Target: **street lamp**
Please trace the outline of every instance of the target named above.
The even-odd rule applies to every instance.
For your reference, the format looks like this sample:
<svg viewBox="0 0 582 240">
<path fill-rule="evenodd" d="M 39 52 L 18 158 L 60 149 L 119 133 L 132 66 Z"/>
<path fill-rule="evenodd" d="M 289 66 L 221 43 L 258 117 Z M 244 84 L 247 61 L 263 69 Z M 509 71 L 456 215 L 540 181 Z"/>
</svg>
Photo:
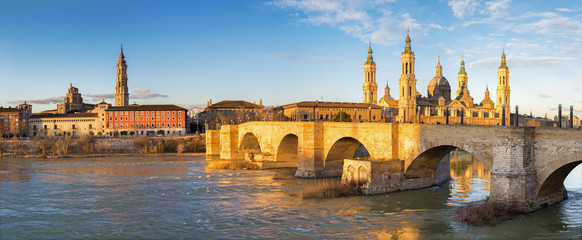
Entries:
<svg viewBox="0 0 582 240">
<path fill-rule="evenodd" d="M 562 126 L 562 104 L 559 104 L 558 107 L 558 127 L 561 128 Z"/>
<path fill-rule="evenodd" d="M 463 121 L 465 118 L 465 107 L 463 106 L 461 106 L 461 125 L 463 125 Z"/>
<path fill-rule="evenodd" d="M 506 105 L 504 104 L 502 104 L 502 124 L 500 125 L 505 126 L 505 109 Z"/>
<path fill-rule="evenodd" d="M 518 119 L 519 121 L 519 110 L 518 112 L 519 108 L 518 105 L 516 105 L 515 110 L 516 111 L 515 116 L 515 126 L 519 126 Z"/>
<path fill-rule="evenodd" d="M 570 128 L 573 128 L 574 123 L 573 120 L 573 105 L 571 105 L 570 108 Z"/>
</svg>

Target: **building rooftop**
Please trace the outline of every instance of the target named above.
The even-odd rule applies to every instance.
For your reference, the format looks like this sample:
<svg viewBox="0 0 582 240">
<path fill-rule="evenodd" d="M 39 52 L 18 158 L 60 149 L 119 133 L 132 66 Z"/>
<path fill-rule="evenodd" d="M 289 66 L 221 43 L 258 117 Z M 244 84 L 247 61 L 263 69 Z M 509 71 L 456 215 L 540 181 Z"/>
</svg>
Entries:
<svg viewBox="0 0 582 240">
<path fill-rule="evenodd" d="M 50 118 L 83 118 L 98 117 L 98 114 L 96 113 L 79 113 L 59 114 L 44 114 L 40 113 L 42 114 L 32 114 L 31 119 Z"/>
<path fill-rule="evenodd" d="M 365 103 L 343 102 L 330 102 L 310 101 L 303 101 L 301 102 L 293 103 L 280 106 L 282 107 L 280 108 L 302 107 L 307 107 L 332 108 L 365 108 L 380 109 L 383 107 L 373 104 Z"/>
<path fill-rule="evenodd" d="M 16 112 L 16 113 L 20 112 L 20 109 L 16 108 L 9 107 L 9 108 L 0 107 L 0 113 Z"/>
<path fill-rule="evenodd" d="M 213 104 L 205 109 L 205 111 L 211 109 L 215 110 L 226 109 L 262 109 L 263 107 L 259 105 L 245 101 L 241 100 L 226 100 Z"/>
<path fill-rule="evenodd" d="M 154 111 L 165 110 L 163 111 L 172 110 L 182 110 L 186 111 L 188 109 L 174 105 L 142 105 L 135 104 L 131 105 L 122 107 L 110 107 L 106 110 L 109 111 Z"/>
</svg>

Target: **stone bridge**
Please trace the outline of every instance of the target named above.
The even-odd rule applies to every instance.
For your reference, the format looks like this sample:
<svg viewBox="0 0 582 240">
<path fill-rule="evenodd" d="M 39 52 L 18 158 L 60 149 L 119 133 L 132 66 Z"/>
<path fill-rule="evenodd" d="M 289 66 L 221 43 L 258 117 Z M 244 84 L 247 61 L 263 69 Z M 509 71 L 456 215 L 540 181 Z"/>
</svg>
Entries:
<svg viewBox="0 0 582 240">
<path fill-rule="evenodd" d="M 265 156 L 274 162 L 298 168 L 295 176 L 309 178 L 343 176 L 343 182 L 354 183 L 364 185 L 367 193 L 372 194 L 432 186 L 440 184 L 450 179 L 449 170 L 448 153 L 458 148 L 468 152 L 485 165 L 491 171 L 490 198 L 494 200 L 508 200 L 517 201 L 530 211 L 568 198 L 563 182 L 570 171 L 582 162 L 582 129 L 537 128 L 529 127 L 451 125 L 406 124 L 388 123 L 284 122 L 249 122 L 238 125 L 223 125 L 220 130 L 207 131 L 207 155 L 218 155 L 223 159 L 236 160 L 245 158 L 245 153 L 251 152 L 259 156 Z"/>
</svg>

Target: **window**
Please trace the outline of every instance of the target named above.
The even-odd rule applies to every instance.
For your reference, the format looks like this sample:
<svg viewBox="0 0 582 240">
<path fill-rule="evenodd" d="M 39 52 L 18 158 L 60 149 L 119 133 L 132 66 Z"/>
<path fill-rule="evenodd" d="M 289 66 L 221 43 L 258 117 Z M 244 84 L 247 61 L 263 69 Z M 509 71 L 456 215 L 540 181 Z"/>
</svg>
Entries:
<svg viewBox="0 0 582 240">
<path fill-rule="evenodd" d="M 166 124 L 162 123 L 162 127 L 165 127 L 165 125 Z"/>
<path fill-rule="evenodd" d="M 149 112 L 146 111 L 146 115 L 149 115 Z"/>
<path fill-rule="evenodd" d="M 156 113 L 158 116 L 160 114 L 158 110 Z"/>
<path fill-rule="evenodd" d="M 117 121 L 117 117 L 115 117 L 116 122 Z"/>
<path fill-rule="evenodd" d="M 167 112 L 168 116 L 170 113 L 168 110 Z"/>
<path fill-rule="evenodd" d="M 157 115 L 156 120 L 160 120 L 160 117 L 158 116 Z"/>
<path fill-rule="evenodd" d="M 88 128 L 91 129 L 92 129 L 92 123 L 91 125 L 90 123 Z"/>
<path fill-rule="evenodd" d="M 173 111 L 172 114 L 175 115 L 175 111 Z"/>
<path fill-rule="evenodd" d="M 113 112 L 115 113 L 116 116 L 117 114 L 117 112 Z"/>
<path fill-rule="evenodd" d="M 162 120 L 165 120 L 165 117 L 162 116 Z"/>
<path fill-rule="evenodd" d="M 144 120 L 144 117 L 142 115 L 141 120 Z"/>
<path fill-rule="evenodd" d="M 125 125 L 126 129 L 128 126 L 128 124 L 126 122 Z"/>
<path fill-rule="evenodd" d="M 130 112 L 130 115 L 133 115 L 134 112 L 132 112 L 134 111 Z"/>
<path fill-rule="evenodd" d="M 151 115 L 154 115 L 154 111 L 151 111 Z"/>
<path fill-rule="evenodd" d="M 133 120 L 133 117 L 130 117 L 130 120 Z"/>
<path fill-rule="evenodd" d="M 141 111 L 141 115 L 145 114 L 143 113 L 145 112 Z"/>
<path fill-rule="evenodd" d="M 149 127 L 149 123 L 146 123 L 146 127 Z"/>
<path fill-rule="evenodd" d="M 160 124 L 158 123 L 157 122 L 156 127 L 158 127 L 159 129 Z"/>
<path fill-rule="evenodd" d="M 178 126 L 181 127 L 181 124 L 179 122 Z"/>
<path fill-rule="evenodd" d="M 143 122 L 141 125 L 142 129 L 144 126 Z"/>
<path fill-rule="evenodd" d="M 180 111 L 178 113 L 180 116 L 182 112 Z"/>
<path fill-rule="evenodd" d="M 146 120 L 149 120 L 149 117 L 146 117 Z"/>
<path fill-rule="evenodd" d="M 171 118 L 173 119 L 174 120 L 175 120 L 175 116 Z"/>
<path fill-rule="evenodd" d="M 181 120 L 181 116 L 180 117 L 179 115 L 178 120 Z"/>
<path fill-rule="evenodd" d="M 112 121 L 112 117 L 109 117 L 109 120 Z"/>
<path fill-rule="evenodd" d="M 172 127 L 175 127 L 175 122 L 173 125 L 172 123 Z"/>
<path fill-rule="evenodd" d="M 128 119 L 128 117 L 125 117 L 126 122 Z"/>
<path fill-rule="evenodd" d="M 120 112 L 119 115 L 123 115 L 123 112 Z"/>
</svg>

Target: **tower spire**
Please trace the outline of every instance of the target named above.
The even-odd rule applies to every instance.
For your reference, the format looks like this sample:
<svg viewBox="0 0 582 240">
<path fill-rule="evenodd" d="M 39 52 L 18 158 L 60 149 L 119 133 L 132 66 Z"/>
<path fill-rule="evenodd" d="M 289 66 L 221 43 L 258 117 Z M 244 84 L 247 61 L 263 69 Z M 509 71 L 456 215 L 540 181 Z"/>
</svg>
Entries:
<svg viewBox="0 0 582 240">
<path fill-rule="evenodd" d="M 438 62 L 436 68 L 436 76 L 441 77 L 442 77 L 443 73 L 442 75 L 442 67 L 440 63 L 440 56 L 438 56 Z"/>
<path fill-rule="evenodd" d="M 500 68 L 507 68 L 506 61 L 506 56 L 504 52 L 504 46 L 503 48 L 503 52 L 501 58 L 502 59 L 501 62 Z"/>
<path fill-rule="evenodd" d="M 371 48 L 371 40 L 369 43 L 368 55 L 367 59 L 366 64 L 375 64 L 373 60 L 372 52 L 373 52 Z"/>
<path fill-rule="evenodd" d="M 412 52 L 411 49 L 411 43 L 410 45 L 411 40 L 409 34 L 409 28 L 407 28 L 407 35 L 405 41 L 406 43 L 404 52 L 406 53 L 410 53 Z"/>
<path fill-rule="evenodd" d="M 118 64 L 124 64 L 126 63 L 125 58 L 123 51 L 123 47 L 121 43 L 121 48 L 119 57 Z"/>
</svg>

